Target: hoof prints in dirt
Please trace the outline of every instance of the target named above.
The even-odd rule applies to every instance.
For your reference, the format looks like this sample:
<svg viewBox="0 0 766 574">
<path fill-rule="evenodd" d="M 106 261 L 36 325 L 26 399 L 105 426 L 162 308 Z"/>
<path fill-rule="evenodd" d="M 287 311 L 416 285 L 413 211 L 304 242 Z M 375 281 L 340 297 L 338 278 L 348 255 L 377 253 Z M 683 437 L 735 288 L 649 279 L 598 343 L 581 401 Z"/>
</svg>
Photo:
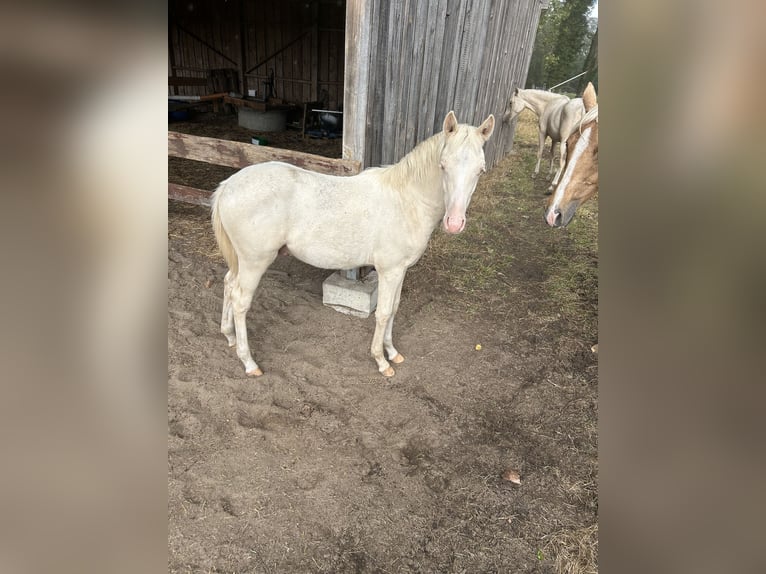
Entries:
<svg viewBox="0 0 766 574">
<path fill-rule="evenodd" d="M 588 221 L 553 236 L 540 220 L 543 181 L 535 189 L 527 172 L 518 174 L 512 157 L 494 181 L 482 179 L 471 207 L 472 225 L 460 239 L 462 251 L 469 250 L 463 270 L 447 253 L 456 239 L 436 235 L 423 258 L 407 275 L 394 333 L 396 346 L 407 358 L 390 381 L 380 376 L 369 353 L 375 318 L 359 320 L 321 306 L 321 283 L 330 272 L 310 268 L 289 257 L 279 258 L 264 279 L 248 318 L 250 346 L 265 376 L 247 379 L 240 361 L 219 332 L 223 276 L 226 270 L 215 246 L 207 209 L 169 204 L 168 339 L 169 572 L 553 572 L 556 559 L 596 538 L 572 538 L 564 553 L 556 546 L 566 533 L 593 532 L 597 510 L 597 358 L 588 351 L 596 339 L 595 294 L 591 306 L 580 313 L 586 286 L 597 285 L 594 254 L 581 254 L 579 239 Z M 478 278 L 493 286 L 494 272 L 502 272 L 501 293 L 482 291 Z M 510 466 L 521 473 L 521 486 L 502 479 L 503 471 Z M 478 236 L 495 252 L 491 257 L 476 249 Z M 567 306 L 551 298 L 551 286 L 558 286 Z M 559 284 L 567 260 L 579 265 Z M 501 225 L 489 222 L 495 214 L 509 215 Z M 478 314 L 465 314 L 469 301 Z"/>
</svg>

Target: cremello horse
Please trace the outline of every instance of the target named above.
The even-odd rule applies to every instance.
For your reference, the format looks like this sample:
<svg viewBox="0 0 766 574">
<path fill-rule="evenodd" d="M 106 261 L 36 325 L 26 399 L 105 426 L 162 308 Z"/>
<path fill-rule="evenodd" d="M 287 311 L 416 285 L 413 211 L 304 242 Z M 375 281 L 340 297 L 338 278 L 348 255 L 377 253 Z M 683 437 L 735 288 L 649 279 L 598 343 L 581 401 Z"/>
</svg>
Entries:
<svg viewBox="0 0 766 574">
<path fill-rule="evenodd" d="M 384 356 L 384 348 L 393 364 L 405 360 L 392 343 L 393 320 L 398 308 L 403 280 L 407 269 L 419 260 L 436 225 L 440 220 L 446 232 L 457 235 L 466 225 L 466 211 L 480 175 L 486 170 L 483 146 L 494 130 L 495 118 L 491 115 L 478 127 L 459 124 L 454 113 L 449 111 L 443 123 L 443 130 L 420 144 L 395 165 L 368 169 L 354 176 L 343 177 L 320 174 L 279 162 L 270 162 L 246 167 L 221 183 L 212 198 L 212 222 L 218 244 L 229 266 L 225 279 L 221 329 L 230 346 L 234 345 L 248 375 L 262 375 L 249 350 L 246 326 L 246 316 L 261 277 L 283 248 L 302 261 L 324 269 L 344 269 L 373 265 L 379 277 L 376 324 L 370 350 L 380 372 L 387 377 L 394 375 L 394 370 Z"/>
<path fill-rule="evenodd" d="M 549 177 L 553 170 L 557 142 L 560 148 L 559 161 L 559 167 L 553 179 L 550 190 L 556 185 L 565 164 L 567 139 L 572 132 L 576 128 L 584 113 L 582 98 L 571 99 L 566 96 L 547 91 L 534 89 L 522 89 L 516 88 L 504 116 L 506 122 L 511 121 L 526 108 L 531 110 L 538 116 L 539 142 L 536 165 L 534 173 L 538 175 L 546 138 L 551 137 L 551 162 L 549 170 Z"/>
<path fill-rule="evenodd" d="M 579 205 L 593 196 L 598 190 L 598 109 L 596 93 L 592 83 L 588 84 L 582 96 L 586 112 L 578 126 L 566 141 L 567 157 L 563 174 L 548 202 L 545 215 L 546 222 L 553 227 L 566 226 L 572 219 Z"/>
</svg>

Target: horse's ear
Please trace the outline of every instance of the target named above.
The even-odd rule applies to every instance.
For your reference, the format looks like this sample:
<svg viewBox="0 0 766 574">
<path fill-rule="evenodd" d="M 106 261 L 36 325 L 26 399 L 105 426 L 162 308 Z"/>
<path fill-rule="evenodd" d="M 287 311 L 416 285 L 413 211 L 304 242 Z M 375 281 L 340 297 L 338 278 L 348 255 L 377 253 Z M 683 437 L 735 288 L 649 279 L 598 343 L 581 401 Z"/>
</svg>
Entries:
<svg viewBox="0 0 766 574">
<path fill-rule="evenodd" d="M 445 118 L 443 126 L 443 130 L 446 135 L 451 135 L 457 130 L 458 122 L 454 111 L 450 111 Z"/>
<path fill-rule="evenodd" d="M 583 97 L 583 101 L 586 112 L 594 108 L 597 104 L 597 98 L 594 86 L 590 81 L 584 90 Z"/>
<path fill-rule="evenodd" d="M 495 125 L 495 120 L 494 115 L 490 114 L 486 120 L 477 128 L 484 141 L 487 141 L 493 133 Z"/>
</svg>

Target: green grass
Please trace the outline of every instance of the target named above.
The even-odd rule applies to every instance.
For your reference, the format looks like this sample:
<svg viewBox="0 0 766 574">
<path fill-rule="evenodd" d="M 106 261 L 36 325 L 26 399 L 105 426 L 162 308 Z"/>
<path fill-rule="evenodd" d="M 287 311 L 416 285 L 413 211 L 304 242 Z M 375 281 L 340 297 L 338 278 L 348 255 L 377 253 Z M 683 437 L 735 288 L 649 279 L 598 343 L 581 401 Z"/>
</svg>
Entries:
<svg viewBox="0 0 766 574">
<path fill-rule="evenodd" d="M 581 206 L 569 228 L 553 229 L 544 224 L 543 215 L 549 182 L 546 176 L 550 158 L 544 154 L 540 176 L 533 177 L 537 146 L 537 124 L 533 114 L 524 111 L 518 119 L 513 151 L 480 180 L 468 212 L 468 223 L 465 233 L 453 237 L 437 230 L 419 266 L 425 269 L 413 278 L 412 289 L 439 287 L 451 291 L 450 304 L 462 311 L 474 315 L 486 313 L 489 308 L 494 315 L 518 315 L 518 303 L 526 302 L 531 306 L 543 302 L 546 307 L 567 315 L 576 323 L 593 323 L 597 314 L 598 204 L 594 199 Z"/>
</svg>

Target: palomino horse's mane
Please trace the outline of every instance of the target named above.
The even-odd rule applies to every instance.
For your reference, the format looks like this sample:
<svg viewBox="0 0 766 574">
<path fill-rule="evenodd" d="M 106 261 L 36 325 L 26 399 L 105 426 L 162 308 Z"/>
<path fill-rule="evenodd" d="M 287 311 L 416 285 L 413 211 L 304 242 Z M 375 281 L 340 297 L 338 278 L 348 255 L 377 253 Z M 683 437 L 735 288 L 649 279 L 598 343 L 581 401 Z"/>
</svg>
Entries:
<svg viewBox="0 0 766 574">
<path fill-rule="evenodd" d="M 579 124 L 579 131 L 582 135 L 582 130 L 584 125 L 588 124 L 594 121 L 598 123 L 598 104 L 592 108 L 584 115 Z"/>
</svg>

